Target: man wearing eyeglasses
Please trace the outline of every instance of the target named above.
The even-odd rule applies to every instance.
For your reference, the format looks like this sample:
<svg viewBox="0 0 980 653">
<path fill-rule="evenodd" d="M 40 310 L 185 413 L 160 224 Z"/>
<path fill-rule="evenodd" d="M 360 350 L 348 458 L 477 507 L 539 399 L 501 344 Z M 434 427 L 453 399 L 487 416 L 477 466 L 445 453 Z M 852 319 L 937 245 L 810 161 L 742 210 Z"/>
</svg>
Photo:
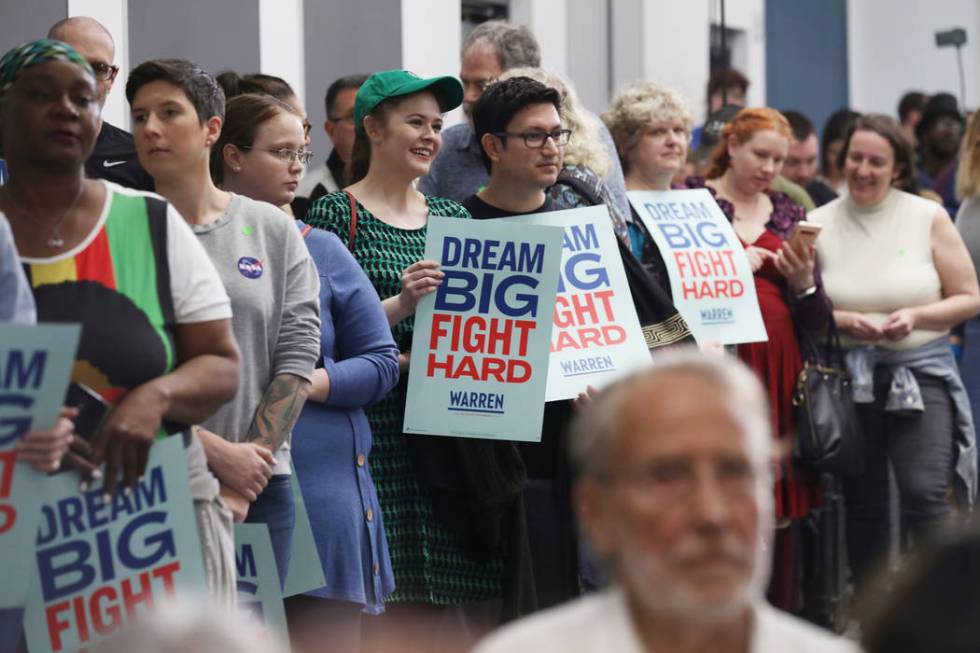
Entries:
<svg viewBox="0 0 980 653">
<path fill-rule="evenodd" d="M 356 93 L 367 78 L 363 73 L 338 78 L 328 86 L 325 98 L 325 106 L 327 118 L 324 129 L 331 141 L 333 147 L 324 165 L 307 171 L 296 190 L 296 195 L 291 204 L 293 215 L 298 218 L 304 218 L 310 205 L 322 196 L 340 189 L 346 186 L 345 169 L 351 157 L 355 133 L 353 116 Z"/>
<path fill-rule="evenodd" d="M 482 160 L 490 176 L 486 186 L 462 202 L 474 218 L 484 219 L 550 211 L 560 209 L 544 192 L 555 183 L 563 164 L 563 147 L 568 141 L 570 131 L 562 127 L 560 112 L 560 97 L 557 91 L 527 77 L 516 77 L 492 85 L 475 103 L 471 112 L 475 134 L 482 149 Z"/>
<path fill-rule="evenodd" d="M 765 599 L 774 516 L 772 482 L 773 451 L 766 394 L 752 372 L 733 358 L 698 353 L 694 349 L 660 358 L 657 365 L 614 383 L 582 410 L 570 433 L 570 451 L 578 476 L 574 497 L 582 524 L 616 580 L 613 587 L 530 617 L 499 630 L 475 649 L 476 653 L 527 651 L 542 653 L 670 652 L 675 653 L 857 653 L 857 646 L 770 606 Z"/>
<path fill-rule="evenodd" d="M 153 179 L 139 163 L 131 134 L 102 120 L 101 129 L 92 154 L 85 164 L 86 176 L 103 179 L 137 190 L 154 191 Z M 102 108 L 117 76 L 119 68 L 113 64 L 114 56 L 114 42 L 111 35 L 103 25 L 90 17 L 74 16 L 60 21 L 51 27 L 47 37 L 67 43 L 76 49 L 92 66 L 96 79 L 97 101 Z"/>
</svg>

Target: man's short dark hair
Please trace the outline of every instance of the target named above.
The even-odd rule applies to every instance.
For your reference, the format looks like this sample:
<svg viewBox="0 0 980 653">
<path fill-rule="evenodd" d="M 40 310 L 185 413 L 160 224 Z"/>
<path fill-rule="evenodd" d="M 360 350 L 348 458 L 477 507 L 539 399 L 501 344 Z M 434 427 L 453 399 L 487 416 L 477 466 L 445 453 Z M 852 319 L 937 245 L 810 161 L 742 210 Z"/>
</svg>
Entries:
<svg viewBox="0 0 980 653">
<path fill-rule="evenodd" d="M 782 111 L 790 126 L 793 136 L 796 141 L 803 142 L 816 132 L 811 121 L 802 113 L 794 110 Z"/>
<path fill-rule="evenodd" d="M 911 112 L 915 111 L 922 112 L 925 106 L 928 96 L 924 93 L 916 91 L 909 91 L 903 95 L 899 102 L 897 110 L 900 122 L 904 123 Z"/>
<path fill-rule="evenodd" d="M 519 76 L 495 83 L 489 86 L 473 106 L 472 115 L 474 131 L 478 140 L 482 143 L 483 134 L 492 134 L 506 131 L 509 124 L 516 114 L 526 107 L 537 104 L 552 104 L 560 113 L 561 109 L 561 99 L 558 91 L 528 77 Z M 491 160 L 481 146 L 481 154 L 487 170 L 491 172 Z"/>
<path fill-rule="evenodd" d="M 325 99 L 325 109 L 327 118 L 331 120 L 334 116 L 335 106 L 337 96 L 344 90 L 360 88 L 369 76 L 365 74 L 354 74 L 338 78 L 330 84 L 326 92 Z"/>
<path fill-rule="evenodd" d="M 180 88 L 194 107 L 201 123 L 215 116 L 224 118 L 225 100 L 224 92 L 213 76 L 192 62 L 180 59 L 158 59 L 142 63 L 132 70 L 129 74 L 126 86 L 126 97 L 131 106 L 137 91 L 147 84 L 157 81 L 164 81 Z"/>
<path fill-rule="evenodd" d="M 714 93 L 720 93 L 723 88 L 728 89 L 734 87 L 739 88 L 742 93 L 746 93 L 749 85 L 749 80 L 739 71 L 733 68 L 727 68 L 712 72 L 708 82 L 708 94 L 709 99 Z"/>
</svg>

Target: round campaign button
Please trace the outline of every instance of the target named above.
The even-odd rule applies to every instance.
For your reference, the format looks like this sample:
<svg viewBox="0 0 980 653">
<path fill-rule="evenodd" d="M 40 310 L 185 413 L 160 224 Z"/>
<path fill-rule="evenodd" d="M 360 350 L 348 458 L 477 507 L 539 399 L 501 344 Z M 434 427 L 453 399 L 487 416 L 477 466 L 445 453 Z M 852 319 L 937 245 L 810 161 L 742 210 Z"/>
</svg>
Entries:
<svg viewBox="0 0 980 653">
<path fill-rule="evenodd" d="M 263 274 L 263 267 L 261 261 L 251 257 L 241 257 L 237 263 L 239 272 L 244 276 L 251 279 L 257 279 Z"/>
</svg>

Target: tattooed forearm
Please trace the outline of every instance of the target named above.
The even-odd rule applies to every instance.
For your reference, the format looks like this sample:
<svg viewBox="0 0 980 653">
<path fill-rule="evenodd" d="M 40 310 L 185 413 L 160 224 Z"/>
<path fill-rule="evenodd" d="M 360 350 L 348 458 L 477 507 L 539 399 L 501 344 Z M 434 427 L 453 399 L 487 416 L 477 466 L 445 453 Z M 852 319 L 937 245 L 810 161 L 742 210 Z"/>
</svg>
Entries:
<svg viewBox="0 0 980 653">
<path fill-rule="evenodd" d="M 263 395 L 245 439 L 266 447 L 274 454 L 284 442 L 294 425 L 305 403 L 311 385 L 306 380 L 291 374 L 282 374 L 273 378 Z"/>
</svg>

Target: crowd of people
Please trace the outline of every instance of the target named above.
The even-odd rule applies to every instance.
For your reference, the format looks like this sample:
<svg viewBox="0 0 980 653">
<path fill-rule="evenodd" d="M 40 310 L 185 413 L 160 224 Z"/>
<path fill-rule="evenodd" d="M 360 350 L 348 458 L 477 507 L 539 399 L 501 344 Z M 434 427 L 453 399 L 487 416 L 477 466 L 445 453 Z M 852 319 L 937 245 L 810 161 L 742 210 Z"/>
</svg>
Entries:
<svg viewBox="0 0 980 653">
<path fill-rule="evenodd" d="M 971 513 L 977 493 L 977 452 L 973 416 L 980 407 L 980 117 L 965 118 L 952 94 L 907 94 L 895 118 L 840 109 L 818 132 L 803 111 L 744 106 L 749 79 L 731 69 L 710 78 L 706 124 L 695 128 L 693 108 L 680 93 L 647 80 L 624 87 L 599 117 L 582 107 L 572 81 L 545 68 L 530 30 L 498 20 L 479 24 L 461 45 L 459 74 L 423 79 L 406 70 L 350 71 L 324 93 L 331 153 L 314 168 L 310 121 L 293 88 L 277 77 L 240 71 L 210 72 L 182 58 L 142 61 L 126 77 L 132 135 L 103 121 L 100 111 L 117 75 L 112 35 L 92 18 L 73 17 L 0 57 L 0 151 L 7 175 L 0 189 L 0 321 L 82 324 L 72 381 L 96 391 L 112 408 L 92 442 L 73 436 L 74 407 L 67 405 L 53 430 L 29 432 L 18 445 L 19 459 L 44 472 L 77 473 L 111 493 L 135 485 L 155 441 L 181 432 L 211 604 L 231 608 L 237 592 L 232 522 L 266 524 L 281 582 L 287 577 L 296 511 L 289 475 L 297 474 L 326 585 L 284 601 L 296 650 L 505 651 L 850 651 L 861 641 L 868 651 L 933 650 L 911 632 L 916 610 L 944 614 L 909 590 L 883 608 L 872 598 L 894 550 L 928 552 Z M 605 205 L 653 366 L 598 392 L 546 403 L 540 443 L 404 434 L 402 430 L 416 306 L 444 280 L 438 263 L 424 258 L 428 216 L 483 220 Z M 667 264 L 626 192 L 705 188 L 731 223 L 751 267 L 768 341 L 723 348 L 696 340 L 674 304 Z M 839 331 L 860 424 L 861 472 L 834 478 L 793 459 L 795 385 L 814 341 Z M 829 569 L 813 551 L 825 541 L 816 512 L 830 509 L 834 489 L 842 488 L 847 542 L 831 552 L 875 610 L 848 612 L 847 587 L 831 598 L 813 589 Z M 137 641 L 193 636 L 162 650 L 248 649 L 248 638 L 203 634 L 195 629 L 147 627 Z M 954 582 L 953 563 L 935 553 L 939 579 L 915 578 L 939 602 L 950 599 L 936 585 Z M 17 650 L 20 614 L 0 618 L 0 649 Z M 814 245 L 798 245 L 791 237 L 803 220 L 823 227 Z M 974 535 L 948 555 L 976 564 Z M 461 105 L 467 120 L 443 130 L 444 114 Z M 813 604 L 829 601 L 839 619 L 820 619 Z M 829 631 L 849 625 L 850 640 Z M 896 543 L 891 514 L 901 517 Z M 103 650 L 125 650 L 124 638 Z"/>
</svg>

